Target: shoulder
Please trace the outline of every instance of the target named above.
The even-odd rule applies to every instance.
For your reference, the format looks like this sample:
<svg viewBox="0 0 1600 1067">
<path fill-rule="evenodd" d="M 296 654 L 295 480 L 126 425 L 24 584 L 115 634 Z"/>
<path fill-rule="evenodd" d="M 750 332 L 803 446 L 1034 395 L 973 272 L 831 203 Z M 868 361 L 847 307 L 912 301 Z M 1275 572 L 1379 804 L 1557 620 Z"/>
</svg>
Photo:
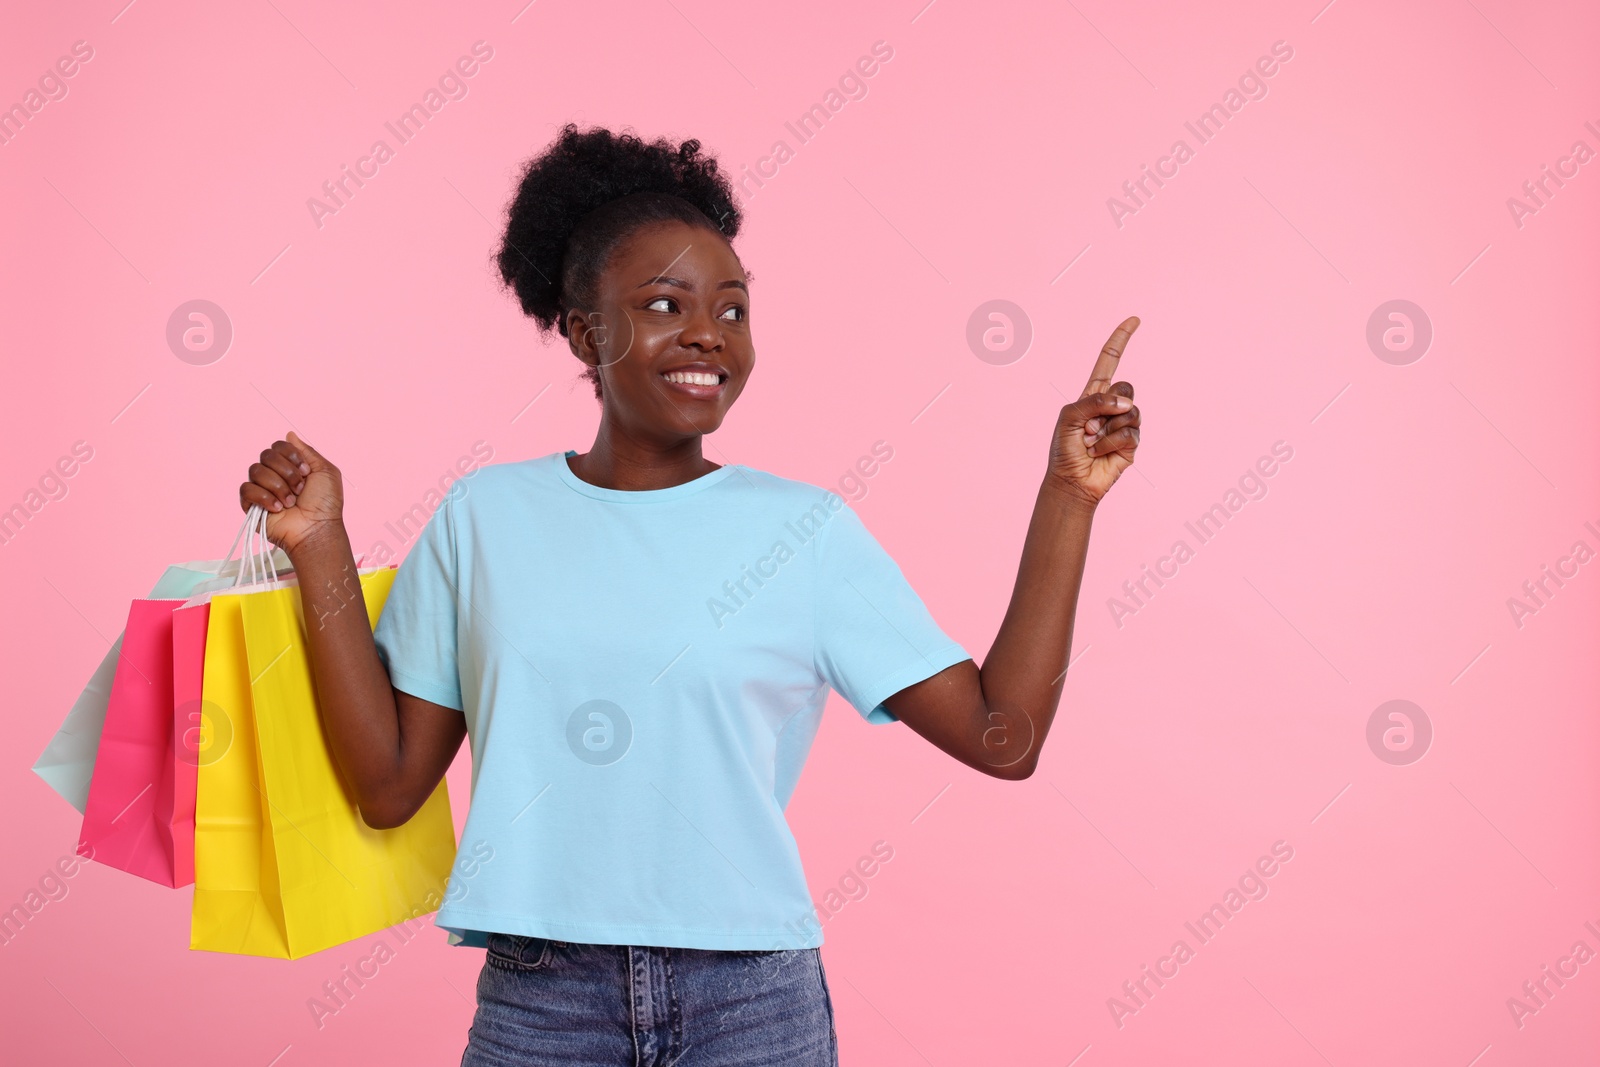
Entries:
<svg viewBox="0 0 1600 1067">
<path fill-rule="evenodd" d="M 829 514 L 836 514 L 849 509 L 848 503 L 835 491 L 804 481 L 785 477 L 752 467 L 741 465 L 728 480 L 729 486 L 761 497 L 765 503 L 798 513 L 809 513 L 815 508 L 822 508 Z"/>
<path fill-rule="evenodd" d="M 445 497 L 445 503 L 458 513 L 466 513 L 483 504 L 503 499 L 509 493 L 520 493 L 541 483 L 554 484 L 553 464 L 558 452 L 524 459 L 484 463 L 457 475 Z"/>
<path fill-rule="evenodd" d="M 841 551 L 847 555 L 860 549 L 862 540 L 871 540 L 871 535 L 847 500 L 836 491 L 807 482 L 746 467 L 739 472 L 746 476 L 727 479 L 730 485 L 737 484 L 739 491 L 760 502 L 745 510 L 761 515 L 764 520 L 778 523 L 809 554 L 820 560 L 834 558 Z"/>
</svg>

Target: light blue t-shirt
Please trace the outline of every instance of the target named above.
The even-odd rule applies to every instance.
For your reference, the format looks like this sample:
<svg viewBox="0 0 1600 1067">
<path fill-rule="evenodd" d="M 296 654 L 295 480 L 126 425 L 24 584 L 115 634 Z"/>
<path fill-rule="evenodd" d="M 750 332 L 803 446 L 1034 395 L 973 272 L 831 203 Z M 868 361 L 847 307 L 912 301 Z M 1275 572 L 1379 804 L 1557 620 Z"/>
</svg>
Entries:
<svg viewBox="0 0 1600 1067">
<path fill-rule="evenodd" d="M 823 942 L 794 838 L 783 814 L 812 743 L 831 686 L 871 722 L 894 722 L 883 699 L 970 656 L 940 629 L 894 562 L 839 495 L 734 463 L 676 487 L 645 491 L 614 490 L 584 483 L 568 467 L 565 453 L 480 467 L 452 489 L 399 567 L 375 631 L 378 652 L 396 688 L 464 713 L 472 757 L 472 797 L 455 867 L 435 921 L 456 943 L 482 946 L 489 931 L 576 942 L 716 949 L 811 948 Z"/>
</svg>

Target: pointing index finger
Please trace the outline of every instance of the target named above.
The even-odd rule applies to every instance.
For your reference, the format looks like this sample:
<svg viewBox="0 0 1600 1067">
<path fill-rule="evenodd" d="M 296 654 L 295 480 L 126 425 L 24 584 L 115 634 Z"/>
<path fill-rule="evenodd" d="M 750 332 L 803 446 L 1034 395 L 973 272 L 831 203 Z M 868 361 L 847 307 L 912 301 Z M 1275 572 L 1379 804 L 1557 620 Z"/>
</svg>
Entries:
<svg viewBox="0 0 1600 1067">
<path fill-rule="evenodd" d="M 1123 321 L 1113 332 L 1100 352 L 1090 377 L 1082 395 L 1086 396 L 1107 391 L 1117 373 L 1120 358 L 1129 339 L 1141 323 L 1137 316 L 1131 316 Z"/>
</svg>

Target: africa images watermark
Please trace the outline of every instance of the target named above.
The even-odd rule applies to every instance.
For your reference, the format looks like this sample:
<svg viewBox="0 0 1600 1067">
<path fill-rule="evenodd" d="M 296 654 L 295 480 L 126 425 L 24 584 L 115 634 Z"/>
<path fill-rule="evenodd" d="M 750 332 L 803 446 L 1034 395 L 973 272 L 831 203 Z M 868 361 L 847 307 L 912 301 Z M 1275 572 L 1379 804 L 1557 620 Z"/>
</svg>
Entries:
<svg viewBox="0 0 1600 1067">
<path fill-rule="evenodd" d="M 718 631 L 723 628 L 725 618 L 736 615 L 753 600 L 757 593 L 780 574 L 782 565 L 796 557 L 798 547 L 808 544 L 830 518 L 847 505 L 841 494 L 829 490 L 823 499 L 793 519 L 784 523 L 784 529 L 794 541 L 794 546 L 783 536 L 778 536 L 767 552 L 750 564 L 741 564 L 739 575 L 724 582 L 721 596 L 708 597 L 706 605 L 710 616 Z M 851 494 L 853 500 L 863 499 L 867 492 L 866 480 L 874 476 L 893 456 L 893 449 L 885 440 L 875 441 L 870 456 L 864 455 L 837 480 L 840 488 Z"/>
<path fill-rule="evenodd" d="M 1517 629 L 1523 629 L 1528 617 L 1537 615 L 1568 582 L 1579 575 L 1581 567 L 1595 557 L 1595 550 L 1580 538 L 1573 543 L 1566 554 L 1557 558 L 1553 564 L 1542 564 L 1539 576 L 1522 582 L 1522 597 L 1512 596 L 1507 598 L 1506 606 Z M 1600 531 L 1593 522 L 1586 521 L 1583 527 L 1600 540 Z"/>
<path fill-rule="evenodd" d="M 464 454 L 458 457 L 454 465 L 441 473 L 435 484 L 426 490 L 421 501 L 411 506 L 393 522 L 385 521 L 384 527 L 404 544 L 418 537 L 432 516 L 446 500 L 457 500 L 466 495 L 470 485 L 470 475 L 494 456 L 494 447 L 481 439 L 473 443 L 471 457 Z M 347 569 L 338 585 L 331 578 L 324 581 L 324 596 L 311 605 L 317 621 L 317 630 L 323 629 L 329 619 L 338 615 L 349 605 L 366 605 L 358 574 Z M 361 557 L 357 568 L 387 566 L 396 554 L 381 537 Z"/>
<path fill-rule="evenodd" d="M 486 41 L 479 40 L 472 43 L 470 56 L 462 55 L 422 94 L 420 102 L 415 102 L 392 122 L 385 121 L 384 126 L 395 142 L 396 148 L 381 138 L 374 141 L 367 154 L 358 158 L 353 166 L 342 163 L 339 176 L 322 184 L 323 200 L 314 196 L 307 199 L 306 206 L 317 230 L 324 229 L 325 217 L 336 215 L 347 206 L 359 190 L 378 175 L 382 166 L 394 159 L 398 147 L 410 143 L 449 102 L 464 100 L 469 92 L 468 82 L 494 57 L 494 50 Z"/>
<path fill-rule="evenodd" d="M 1580 974 L 1580 968 L 1595 958 L 1595 950 L 1580 938 L 1572 946 L 1568 955 L 1557 958 L 1553 972 L 1550 964 L 1542 964 L 1538 978 L 1523 981 L 1521 995 L 1508 997 L 1505 1004 L 1518 1030 L 1525 1028 L 1527 1018 L 1541 1012 L 1565 985 Z M 1600 928 L 1592 921 L 1585 921 L 1584 927 L 1600 940 Z"/>
<path fill-rule="evenodd" d="M 94 449 L 87 441 L 79 439 L 72 444 L 70 454 L 63 454 L 37 479 L 37 488 L 30 486 L 19 501 L 7 507 L 0 506 L 0 546 L 8 545 L 20 534 L 22 530 L 48 503 L 64 499 L 69 491 L 68 480 L 75 476 L 94 456 Z"/>
<path fill-rule="evenodd" d="M 383 528 L 403 546 L 418 537 L 437 508 L 447 499 L 465 495 L 470 485 L 467 477 L 491 461 L 495 454 L 494 445 L 482 439 L 472 442 L 470 454 L 460 454 L 453 464 L 442 471 L 434 484 L 426 489 L 421 499 L 393 519 L 384 521 Z M 374 542 L 361 557 L 360 566 L 384 566 L 396 558 L 396 551 L 381 537 Z"/>
<path fill-rule="evenodd" d="M 895 856 L 892 844 L 880 838 L 838 878 L 823 891 L 819 901 L 815 902 L 810 912 L 785 923 L 784 933 L 774 940 L 769 951 L 774 953 L 789 951 L 810 941 L 820 933 L 824 924 L 852 903 L 866 899 L 870 891 L 870 883 Z"/>
<path fill-rule="evenodd" d="M 411 942 L 427 923 L 426 914 L 434 912 L 444 903 L 456 903 L 470 892 L 469 882 L 495 855 L 493 847 L 481 839 L 458 857 L 442 896 L 431 888 L 420 906 L 411 907 L 411 916 L 388 929 L 397 943 L 395 947 L 380 939 L 372 942 L 367 953 L 351 963 L 342 965 L 338 976 L 322 983 L 322 995 L 307 998 L 306 1005 L 318 1030 L 324 1029 L 327 1020 L 347 1008 L 368 982 L 376 978 L 384 965 L 396 958 L 398 949 Z"/>
<path fill-rule="evenodd" d="M 35 917 L 49 904 L 63 901 L 70 892 L 69 879 L 73 878 L 94 855 L 93 846 L 87 842 L 80 842 L 75 853 L 62 856 L 38 878 L 37 888 L 29 887 L 21 902 L 0 913 L 0 946 L 8 946 Z"/>
<path fill-rule="evenodd" d="M 707 609 L 718 631 L 723 628 L 724 618 L 737 615 L 767 583 L 777 577 L 783 564 L 795 558 L 796 552 L 786 538 L 779 536 L 766 554 L 760 557 L 752 564 L 741 564 L 739 576 L 723 582 L 722 597 L 715 596 L 707 598 Z M 800 547 L 809 543 L 831 516 L 844 506 L 843 498 L 830 491 L 823 502 L 819 502 L 784 526 Z"/>
<path fill-rule="evenodd" d="M 1154 166 L 1141 164 L 1141 176 L 1121 183 L 1126 200 L 1113 196 L 1106 203 L 1112 223 L 1120 230 L 1125 224 L 1125 219 L 1143 209 L 1165 183 L 1179 174 L 1182 166 L 1194 158 L 1198 147 L 1209 143 L 1248 102 L 1263 100 L 1269 93 L 1267 81 L 1279 72 L 1279 64 L 1287 64 L 1294 56 L 1294 49 L 1284 39 L 1273 42 L 1270 55 L 1263 55 L 1237 79 L 1237 88 L 1229 86 L 1220 101 L 1212 105 L 1193 120 L 1184 122 L 1184 127 L 1197 140 L 1194 148 L 1181 136 L 1173 143 L 1168 154 L 1158 158 Z"/>
<path fill-rule="evenodd" d="M 81 71 L 81 66 L 94 58 L 94 48 L 85 40 L 80 39 L 71 45 L 71 55 L 62 55 L 36 79 L 36 87 L 29 87 L 18 101 L 0 111 L 0 146 L 9 145 L 49 103 L 64 100 L 71 90 L 68 81 Z"/>
<path fill-rule="evenodd" d="M 1595 157 L 1595 151 L 1583 139 L 1573 141 L 1567 155 L 1556 158 L 1553 172 L 1550 165 L 1542 163 L 1540 176 L 1522 183 L 1522 192 L 1526 199 L 1520 199 L 1516 196 L 1507 197 L 1506 205 L 1515 226 L 1520 231 L 1526 224 L 1526 219 L 1540 212 L 1566 183 L 1563 179 L 1570 180 L 1578 176 L 1582 166 Z M 1600 139 L 1600 130 L 1593 121 L 1584 122 L 1584 128 Z"/>
<path fill-rule="evenodd" d="M 1126 600 L 1115 596 L 1107 598 L 1106 605 L 1117 628 L 1122 630 L 1126 619 L 1147 607 L 1154 594 L 1180 573 L 1180 567 L 1195 558 L 1197 547 L 1209 543 L 1248 502 L 1263 499 L 1269 492 L 1267 483 L 1294 454 L 1293 448 L 1283 439 L 1272 444 L 1271 454 L 1259 457 L 1253 466 L 1238 478 L 1237 485 L 1226 490 L 1221 499 L 1193 520 L 1183 523 L 1197 543 L 1194 547 L 1181 537 L 1175 541 L 1167 554 L 1157 559 L 1154 565 L 1141 564 L 1141 576 L 1121 583 Z"/>
<path fill-rule="evenodd" d="M 879 72 L 882 64 L 886 64 L 894 57 L 894 49 L 882 39 L 873 43 L 870 55 L 863 55 L 837 79 L 837 88 L 829 87 L 818 102 L 814 103 L 793 122 L 784 122 L 784 128 L 795 139 L 796 147 L 791 147 L 787 140 L 781 138 L 774 141 L 767 154 L 759 158 L 753 166 L 746 164 L 741 166 L 742 176 L 736 180 L 736 190 L 746 202 L 756 194 L 749 186 L 753 181 L 757 191 L 780 173 L 781 167 L 795 158 L 798 149 L 817 137 L 832 118 L 843 110 L 848 102 L 863 100 L 869 92 L 867 81 Z"/>
<path fill-rule="evenodd" d="M 1179 974 L 1182 966 L 1195 958 L 1197 947 L 1207 944 L 1218 936 L 1228 922 L 1239 914 L 1249 902 L 1265 900 L 1269 892 L 1268 880 L 1295 856 L 1293 847 L 1281 839 L 1273 843 L 1270 855 L 1263 855 L 1215 902 L 1194 921 L 1185 921 L 1184 927 L 1197 943 L 1193 948 L 1184 937 L 1175 940 L 1168 953 L 1155 961 L 1154 966 L 1142 964 L 1140 976 L 1122 983 L 1123 997 L 1111 996 L 1105 1001 L 1113 1021 L 1119 1030 L 1125 1027 L 1127 1017 L 1136 1015 L 1149 1005 L 1156 993 Z"/>
</svg>

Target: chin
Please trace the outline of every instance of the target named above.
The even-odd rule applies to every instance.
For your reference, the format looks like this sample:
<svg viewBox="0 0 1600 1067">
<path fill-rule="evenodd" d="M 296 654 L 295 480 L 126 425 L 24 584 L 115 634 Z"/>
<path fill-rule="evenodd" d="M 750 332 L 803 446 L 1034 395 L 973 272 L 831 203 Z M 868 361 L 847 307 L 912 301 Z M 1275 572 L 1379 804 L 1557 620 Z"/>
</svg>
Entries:
<svg viewBox="0 0 1600 1067">
<path fill-rule="evenodd" d="M 696 422 L 685 419 L 680 419 L 680 429 L 686 434 L 707 434 L 715 432 L 720 427 L 726 412 L 717 412 L 714 417 Z"/>
</svg>

